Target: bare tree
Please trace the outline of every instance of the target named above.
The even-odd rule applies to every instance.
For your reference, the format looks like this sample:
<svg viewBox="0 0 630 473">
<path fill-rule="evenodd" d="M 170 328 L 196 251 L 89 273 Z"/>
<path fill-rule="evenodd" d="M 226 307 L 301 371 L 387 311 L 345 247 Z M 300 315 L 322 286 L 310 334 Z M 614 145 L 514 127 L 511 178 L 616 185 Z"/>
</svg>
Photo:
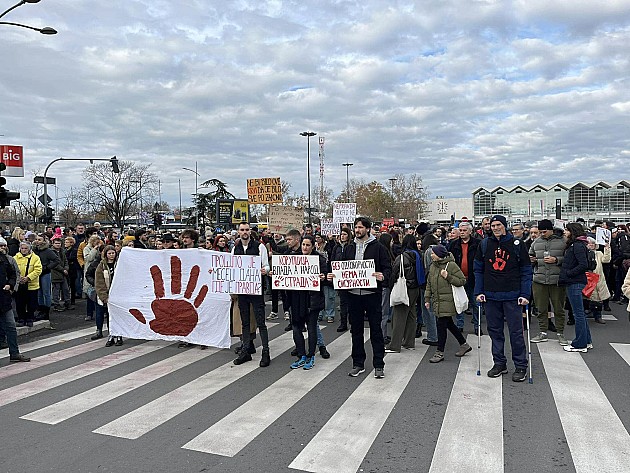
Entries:
<svg viewBox="0 0 630 473">
<path fill-rule="evenodd" d="M 151 165 L 140 165 L 127 161 L 119 161 L 119 173 L 113 173 L 110 163 L 102 163 L 91 165 L 83 171 L 83 179 L 85 183 L 85 193 L 90 196 L 89 201 L 93 211 L 102 211 L 118 228 L 123 228 L 138 201 L 139 196 L 143 197 L 142 202 L 151 206 L 155 196 L 157 196 L 158 176 L 149 170 Z"/>
</svg>

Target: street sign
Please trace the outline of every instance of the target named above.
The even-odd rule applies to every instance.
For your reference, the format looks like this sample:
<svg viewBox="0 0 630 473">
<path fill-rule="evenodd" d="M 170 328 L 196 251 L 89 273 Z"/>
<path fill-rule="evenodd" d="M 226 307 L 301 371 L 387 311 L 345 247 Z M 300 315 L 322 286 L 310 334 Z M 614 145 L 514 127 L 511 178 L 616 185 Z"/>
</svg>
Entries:
<svg viewBox="0 0 630 473">
<path fill-rule="evenodd" d="M 23 147 L 14 145 L 0 145 L 0 158 L 4 164 L 6 164 L 7 168 L 3 175 L 10 177 L 24 177 L 23 156 Z"/>
<path fill-rule="evenodd" d="M 52 198 L 50 198 L 50 196 L 43 194 L 38 197 L 38 200 L 42 205 L 46 206 L 52 202 Z"/>
<path fill-rule="evenodd" d="M 56 178 L 46 176 L 45 181 L 47 182 L 44 182 L 44 176 L 35 176 L 33 182 L 37 184 L 42 184 L 46 183 L 48 185 L 56 185 Z"/>
</svg>

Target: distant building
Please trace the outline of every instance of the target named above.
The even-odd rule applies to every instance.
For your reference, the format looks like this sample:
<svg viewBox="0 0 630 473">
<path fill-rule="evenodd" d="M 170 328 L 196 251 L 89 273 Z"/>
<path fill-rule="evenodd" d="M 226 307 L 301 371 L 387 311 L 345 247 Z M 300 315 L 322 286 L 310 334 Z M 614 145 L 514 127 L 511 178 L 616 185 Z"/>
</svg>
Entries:
<svg viewBox="0 0 630 473">
<path fill-rule="evenodd" d="M 612 184 L 600 181 L 593 184 L 588 184 L 581 182 L 570 184 L 563 184 L 559 183 L 549 186 L 537 185 L 527 188 L 523 186 L 487 188 L 481 187 L 472 192 L 474 218 L 476 222 L 485 216 L 490 216 L 494 214 L 504 214 L 511 222 L 533 220 L 545 218 L 556 218 L 556 201 L 559 200 L 562 219 L 573 221 L 579 217 L 584 218 L 588 223 L 598 220 L 608 220 L 619 223 L 625 223 L 630 222 L 630 184 L 626 181 L 620 181 Z"/>
</svg>

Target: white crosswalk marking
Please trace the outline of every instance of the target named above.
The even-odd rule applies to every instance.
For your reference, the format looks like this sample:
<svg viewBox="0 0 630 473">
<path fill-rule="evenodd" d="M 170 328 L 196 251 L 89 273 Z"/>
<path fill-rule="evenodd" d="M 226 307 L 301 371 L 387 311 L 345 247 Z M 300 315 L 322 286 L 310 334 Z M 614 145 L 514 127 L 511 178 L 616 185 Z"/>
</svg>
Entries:
<svg viewBox="0 0 630 473">
<path fill-rule="evenodd" d="M 449 473 L 460 470 L 465 471 L 504 472 L 502 380 L 487 377 L 486 373 L 493 365 L 491 353 L 491 341 L 489 336 L 481 336 L 481 375 L 477 377 L 478 361 L 476 349 L 461 359 L 434 453 L 429 473 Z M 469 335 L 467 341 L 472 346 L 477 346 L 477 336 Z"/>
<path fill-rule="evenodd" d="M 283 377 L 183 446 L 186 449 L 232 457 L 245 447 L 276 420 L 293 406 L 346 359 L 350 355 L 351 345 L 346 337 L 339 337 L 328 346 L 335 357 L 317 364 L 313 369 L 307 372 L 301 369 L 289 372 Z M 282 402 L 270 402 L 270 399 L 281 399 Z"/>
<path fill-rule="evenodd" d="M 95 329 L 93 328 L 79 330 L 50 337 L 39 341 L 22 344 L 19 347 L 21 353 L 25 353 L 53 345 L 62 343 L 79 338 L 91 335 L 95 333 Z M 7 356 L 3 358 L 9 358 Z"/>
<path fill-rule="evenodd" d="M 541 356 L 577 473 L 606 472 L 627 472 L 630 464 L 630 436 L 582 357 L 580 353 L 566 353 L 558 344 L 537 344 Z"/>
<path fill-rule="evenodd" d="M 136 439 L 169 420 L 258 368 L 258 363 L 251 362 L 235 367 L 231 361 L 174 390 L 136 410 L 117 419 L 95 430 L 95 433 L 131 439 Z M 272 358 L 293 347 L 292 333 L 286 333 L 270 341 L 270 354 Z"/>
<path fill-rule="evenodd" d="M 170 342 L 155 341 L 157 342 L 150 342 L 107 355 L 97 360 L 90 362 L 55 373 L 0 391 L 0 407 L 8 404 L 79 379 L 119 364 L 158 350 L 168 345 Z"/>
<path fill-rule="evenodd" d="M 629 366 L 630 364 L 630 344 L 610 343 L 610 344 L 624 360 Z"/>
<path fill-rule="evenodd" d="M 420 346 L 414 351 L 407 351 L 386 357 L 386 379 L 376 379 L 370 374 L 291 463 L 289 468 L 318 473 L 352 473 L 356 472 L 402 393 L 410 380 L 427 350 L 427 346 Z"/>
<path fill-rule="evenodd" d="M 125 394 L 135 389 L 207 357 L 221 350 L 217 348 L 210 348 L 206 350 L 189 350 L 148 366 L 69 398 L 23 416 L 23 419 L 54 425 Z"/>
<path fill-rule="evenodd" d="M 16 374 L 32 370 L 38 368 L 60 361 L 89 352 L 98 348 L 103 347 L 103 340 L 98 340 L 79 345 L 38 357 L 33 357 L 29 363 L 23 363 L 13 364 L 0 368 L 0 379 L 2 379 Z"/>
</svg>

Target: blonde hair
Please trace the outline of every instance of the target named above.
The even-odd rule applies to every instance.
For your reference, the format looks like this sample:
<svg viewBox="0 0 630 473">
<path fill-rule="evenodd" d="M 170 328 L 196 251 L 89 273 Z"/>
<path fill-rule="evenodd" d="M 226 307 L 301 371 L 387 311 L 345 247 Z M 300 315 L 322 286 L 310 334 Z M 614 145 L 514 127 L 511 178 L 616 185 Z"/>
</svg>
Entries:
<svg viewBox="0 0 630 473">
<path fill-rule="evenodd" d="M 100 237 L 96 234 L 89 237 L 88 243 L 90 246 L 95 247 L 97 242 L 100 241 Z"/>
<path fill-rule="evenodd" d="M 24 235 L 24 230 L 20 228 L 22 227 L 15 227 L 11 235 L 12 238 L 19 240 L 21 235 Z"/>
</svg>

